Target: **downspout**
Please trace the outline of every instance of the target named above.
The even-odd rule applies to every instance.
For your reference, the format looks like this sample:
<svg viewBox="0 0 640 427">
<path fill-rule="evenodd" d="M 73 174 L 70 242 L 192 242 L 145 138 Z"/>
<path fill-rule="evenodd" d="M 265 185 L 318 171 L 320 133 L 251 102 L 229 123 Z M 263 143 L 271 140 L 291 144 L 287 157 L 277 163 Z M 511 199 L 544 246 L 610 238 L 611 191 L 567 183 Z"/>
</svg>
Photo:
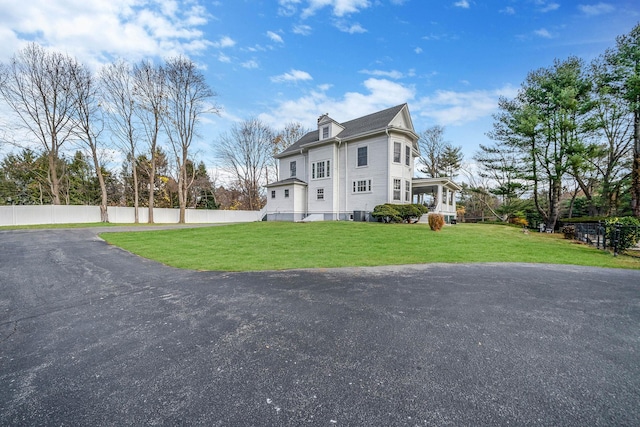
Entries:
<svg viewBox="0 0 640 427">
<path fill-rule="evenodd" d="M 340 218 L 340 199 L 339 188 L 340 166 L 340 155 L 341 139 L 338 139 L 338 146 L 336 156 L 336 166 L 337 184 L 334 188 L 338 189 L 337 210 L 337 219 L 339 222 Z"/>
<path fill-rule="evenodd" d="M 348 215 L 347 207 L 348 205 L 348 191 L 349 187 L 348 182 L 348 169 L 349 171 L 348 162 L 348 143 L 345 143 L 345 214 Z"/>
<path fill-rule="evenodd" d="M 389 195 L 390 195 L 389 188 L 392 186 L 389 186 L 390 182 L 389 180 L 391 177 L 390 175 L 390 171 L 389 160 L 385 161 L 387 169 L 386 173 L 387 179 L 387 184 L 386 186 L 387 190 L 387 194 L 386 201 L 390 200 Z M 386 128 L 385 126 L 385 132 L 387 136 L 387 142 L 388 152 L 387 154 L 389 155 L 390 140 L 389 127 L 388 125 Z M 391 200 L 393 200 L 392 197 Z"/>
</svg>

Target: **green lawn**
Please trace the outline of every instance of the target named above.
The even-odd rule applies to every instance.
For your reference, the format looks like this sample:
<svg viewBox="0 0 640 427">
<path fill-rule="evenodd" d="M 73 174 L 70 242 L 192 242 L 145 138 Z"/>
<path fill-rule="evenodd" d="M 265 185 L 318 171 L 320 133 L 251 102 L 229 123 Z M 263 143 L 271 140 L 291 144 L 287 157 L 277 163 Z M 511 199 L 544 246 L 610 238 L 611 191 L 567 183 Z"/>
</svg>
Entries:
<svg viewBox="0 0 640 427">
<path fill-rule="evenodd" d="M 613 257 L 610 253 L 563 239 L 559 234 L 522 233 L 520 229 L 501 225 L 462 224 L 446 227 L 441 232 L 432 232 L 427 225 L 388 224 L 348 222 L 287 223 L 281 222 L 258 222 L 214 227 L 119 233 L 101 233 L 102 238 L 133 253 L 179 268 L 202 270 L 242 271 L 251 270 L 268 270 L 434 263 L 518 262 L 566 264 L 606 267 L 640 269 L 640 259 L 628 256 Z"/>
</svg>

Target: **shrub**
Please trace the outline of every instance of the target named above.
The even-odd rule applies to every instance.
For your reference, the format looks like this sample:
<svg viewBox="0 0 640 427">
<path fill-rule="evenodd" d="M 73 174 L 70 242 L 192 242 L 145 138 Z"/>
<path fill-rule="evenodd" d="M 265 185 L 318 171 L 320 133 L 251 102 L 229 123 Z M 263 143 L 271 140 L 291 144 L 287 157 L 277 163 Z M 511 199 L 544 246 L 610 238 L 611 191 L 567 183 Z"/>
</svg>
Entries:
<svg viewBox="0 0 640 427">
<path fill-rule="evenodd" d="M 571 240 L 575 239 L 575 226 L 571 225 L 567 225 L 567 226 L 562 227 L 561 231 L 563 234 L 565 239 L 567 239 Z"/>
<path fill-rule="evenodd" d="M 620 233 L 617 246 L 618 251 L 623 251 L 636 245 L 640 238 L 640 220 L 634 217 L 623 217 L 621 218 L 610 218 L 604 221 L 606 230 L 606 238 L 613 243 L 615 237 L 616 225 L 620 225 Z"/>
<path fill-rule="evenodd" d="M 381 205 L 376 205 L 371 215 L 375 218 L 386 223 L 394 222 L 398 222 L 402 220 L 398 211 L 394 207 L 393 205 L 389 204 L 385 204 Z"/>
<path fill-rule="evenodd" d="M 428 222 L 431 229 L 431 230 L 436 231 L 440 231 L 444 225 L 445 223 L 444 216 L 441 214 L 439 214 L 432 213 L 428 215 Z"/>
<path fill-rule="evenodd" d="M 384 204 L 382 205 L 377 205 L 371 214 L 373 217 L 386 223 L 395 222 L 413 222 L 429 210 L 425 206 L 418 204 L 409 204 L 405 205 L 393 204 Z"/>
<path fill-rule="evenodd" d="M 515 217 L 510 219 L 510 223 L 520 227 L 526 227 L 528 226 L 528 222 L 526 218 L 520 217 Z"/>
</svg>

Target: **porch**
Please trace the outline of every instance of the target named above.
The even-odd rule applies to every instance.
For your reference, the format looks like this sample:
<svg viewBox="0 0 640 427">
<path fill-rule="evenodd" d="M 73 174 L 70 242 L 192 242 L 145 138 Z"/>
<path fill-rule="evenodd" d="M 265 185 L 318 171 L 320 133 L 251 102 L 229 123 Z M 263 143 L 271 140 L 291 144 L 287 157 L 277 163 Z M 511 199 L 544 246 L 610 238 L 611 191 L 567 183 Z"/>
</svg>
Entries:
<svg viewBox="0 0 640 427">
<path fill-rule="evenodd" d="M 444 216 L 446 223 L 451 223 L 451 221 L 456 219 L 456 192 L 461 190 L 460 186 L 447 177 L 441 178 L 414 178 L 412 181 L 412 190 L 413 202 L 424 205 L 429 209 L 429 213 L 438 213 Z M 420 221 L 426 221 L 428 215 L 426 213 Z"/>
</svg>

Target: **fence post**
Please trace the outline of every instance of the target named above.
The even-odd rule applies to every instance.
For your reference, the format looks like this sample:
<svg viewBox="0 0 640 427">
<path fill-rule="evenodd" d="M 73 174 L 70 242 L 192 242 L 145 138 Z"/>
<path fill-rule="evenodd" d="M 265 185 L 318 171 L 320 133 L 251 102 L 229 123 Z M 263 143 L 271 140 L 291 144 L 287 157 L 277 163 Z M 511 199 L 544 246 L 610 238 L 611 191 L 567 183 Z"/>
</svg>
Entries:
<svg viewBox="0 0 640 427">
<path fill-rule="evenodd" d="M 613 245 L 614 249 L 614 256 L 618 256 L 618 247 L 620 235 L 620 231 L 621 225 L 618 223 L 615 224 L 614 239 Z"/>
</svg>

